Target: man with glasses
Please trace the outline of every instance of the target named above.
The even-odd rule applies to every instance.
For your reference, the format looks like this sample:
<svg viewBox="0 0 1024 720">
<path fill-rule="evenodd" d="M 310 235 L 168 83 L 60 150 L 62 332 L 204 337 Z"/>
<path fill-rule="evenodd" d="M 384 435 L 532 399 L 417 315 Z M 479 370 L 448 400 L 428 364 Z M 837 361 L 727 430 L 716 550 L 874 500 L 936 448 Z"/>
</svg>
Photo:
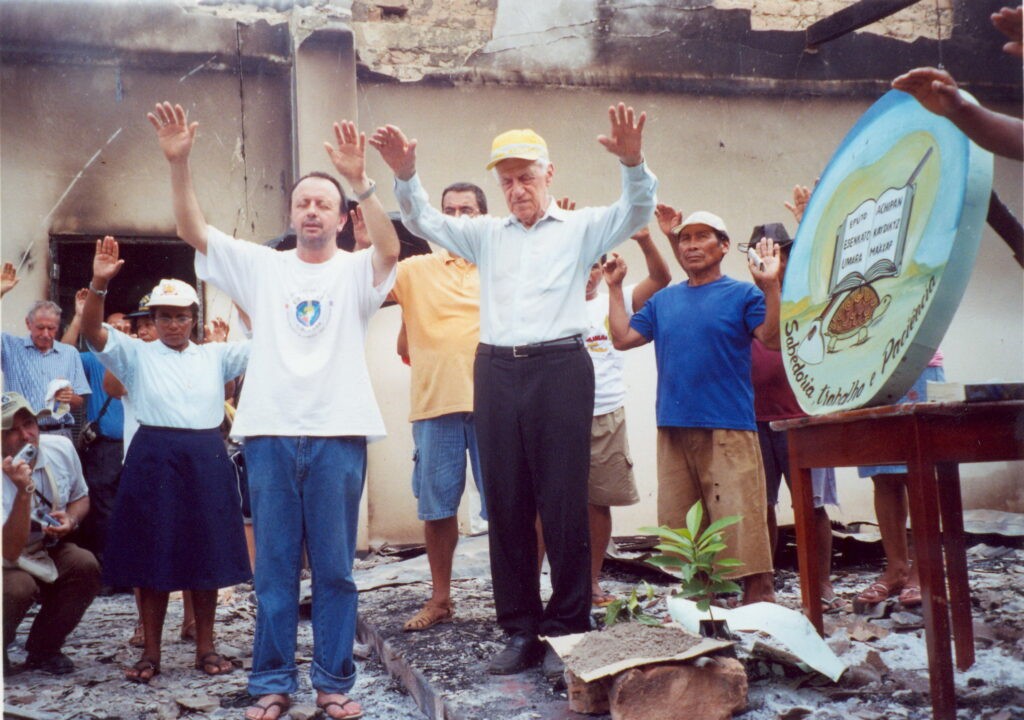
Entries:
<svg viewBox="0 0 1024 720">
<path fill-rule="evenodd" d="M 450 620 L 455 613 L 450 591 L 453 558 L 458 540 L 457 511 L 466 481 L 466 457 L 468 452 L 477 489 L 484 498 L 473 411 L 473 358 L 479 339 L 480 279 L 475 265 L 446 251 L 414 256 L 400 262 L 392 297 L 402 306 L 403 322 L 399 337 L 399 353 L 411 364 L 411 419 L 415 448 L 412 488 L 418 502 L 418 518 L 424 522 L 424 534 L 433 592 L 425 605 L 403 625 L 405 631 L 419 631 Z M 481 188 L 471 183 L 456 183 L 444 189 L 441 200 L 442 212 L 449 217 L 476 217 L 487 213 L 486 198 Z"/>
<path fill-rule="evenodd" d="M 615 348 L 625 350 L 654 341 L 658 372 L 657 395 L 658 454 L 658 524 L 682 528 L 688 509 L 700 499 L 710 522 L 731 515 L 742 515 L 741 522 L 723 530 L 729 554 L 744 563 L 731 576 L 743 579 L 743 604 L 774 600 L 772 564 L 767 525 L 765 478 L 756 429 L 751 378 L 751 343 L 755 337 L 770 349 L 779 349 L 779 313 L 781 289 L 779 253 L 771 239 L 762 239 L 748 265 L 757 286 L 725 276 L 720 266 L 731 244 L 723 219 L 707 211 L 697 211 L 685 219 L 671 206 L 658 205 L 657 218 L 689 280 L 656 293 L 631 320 L 625 312 L 622 285 L 625 269 L 620 258 L 606 263 L 604 271 L 609 290 L 609 324 Z"/>
</svg>

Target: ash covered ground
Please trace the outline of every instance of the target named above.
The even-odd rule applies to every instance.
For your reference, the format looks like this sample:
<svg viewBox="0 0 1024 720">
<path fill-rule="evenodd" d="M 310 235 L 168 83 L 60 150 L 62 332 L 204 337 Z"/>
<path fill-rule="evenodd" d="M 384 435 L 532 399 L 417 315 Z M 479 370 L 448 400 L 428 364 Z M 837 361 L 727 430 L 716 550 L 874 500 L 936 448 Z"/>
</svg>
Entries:
<svg viewBox="0 0 1024 720">
<path fill-rule="evenodd" d="M 484 672 L 487 659 L 502 646 L 503 638 L 494 624 L 489 577 L 474 567 L 452 582 L 457 611 L 454 621 L 421 633 L 403 633 L 400 626 L 428 597 L 429 587 L 421 582 L 405 583 L 413 573 L 393 557 L 360 561 L 358 574 L 388 562 L 389 582 L 361 593 L 360 609 L 365 646 L 358 661 L 359 679 L 352 695 L 364 705 L 368 719 L 401 720 L 436 716 L 441 708 L 456 717 L 486 720 L 544 720 L 579 716 L 568 711 L 565 693 L 548 687 L 537 670 L 506 678 L 492 678 Z M 247 701 L 245 668 L 249 667 L 255 607 L 251 589 L 244 585 L 222 592 L 217 621 L 218 649 L 236 658 L 243 668 L 223 678 L 209 678 L 193 668 L 194 646 L 178 639 L 182 604 L 172 598 L 165 635 L 162 673 L 148 686 L 125 682 L 120 668 L 138 658 L 139 650 L 127 644 L 135 623 L 134 599 L 129 594 L 98 598 L 64 648 L 79 670 L 61 678 L 28 671 L 4 678 L 6 717 L 39 718 L 240 718 Z M 842 613 L 826 615 L 827 644 L 850 667 L 837 684 L 773 660 L 740 656 L 750 677 L 749 709 L 739 717 L 748 720 L 798 719 L 921 720 L 931 717 L 923 625 L 920 614 L 892 604 L 878 607 L 871 616 Z M 1007 720 L 1024 717 L 1024 552 L 1019 541 L 988 537 L 968 550 L 977 661 L 968 671 L 955 673 L 959 718 L 966 720 Z M 850 599 L 875 578 L 881 566 L 877 548 L 845 547 L 838 541 L 833 578 L 838 593 Z M 632 562 L 609 560 L 604 587 L 624 596 L 643 578 L 654 584 L 658 598 L 648 612 L 664 613 L 663 597 L 673 589 L 667 579 Z M 299 627 L 300 691 L 293 698 L 292 719 L 303 720 L 316 714 L 306 672 L 312 650 L 310 622 L 304 618 Z M 777 575 L 778 602 L 793 609 L 799 609 L 798 579 L 789 556 L 783 555 Z M 27 621 L 10 651 L 15 665 L 23 658 Z M 388 674 L 379 651 L 385 659 L 398 679 Z M 420 711 L 412 695 L 428 708 Z"/>
</svg>

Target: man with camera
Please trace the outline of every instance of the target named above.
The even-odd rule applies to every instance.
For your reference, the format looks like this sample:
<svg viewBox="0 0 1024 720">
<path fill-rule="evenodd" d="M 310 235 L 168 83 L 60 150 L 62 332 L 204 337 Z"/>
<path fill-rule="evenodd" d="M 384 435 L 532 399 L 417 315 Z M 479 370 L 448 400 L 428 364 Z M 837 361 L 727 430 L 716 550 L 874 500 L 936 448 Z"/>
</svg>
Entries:
<svg viewBox="0 0 1024 720">
<path fill-rule="evenodd" d="M 14 639 L 17 627 L 37 599 L 42 604 L 26 642 L 27 659 L 24 667 L 58 675 L 74 672 L 73 662 L 60 651 L 66 637 L 78 624 L 100 587 L 100 568 L 93 554 L 63 539 L 79 526 L 89 509 L 89 498 L 79 459 L 71 441 L 58 434 L 41 435 L 37 418 L 49 415 L 49 410 L 35 411 L 23 396 L 15 392 L 4 392 L 2 399 L 3 514 L 3 619 L 4 673 L 9 671 L 7 647 Z"/>
</svg>

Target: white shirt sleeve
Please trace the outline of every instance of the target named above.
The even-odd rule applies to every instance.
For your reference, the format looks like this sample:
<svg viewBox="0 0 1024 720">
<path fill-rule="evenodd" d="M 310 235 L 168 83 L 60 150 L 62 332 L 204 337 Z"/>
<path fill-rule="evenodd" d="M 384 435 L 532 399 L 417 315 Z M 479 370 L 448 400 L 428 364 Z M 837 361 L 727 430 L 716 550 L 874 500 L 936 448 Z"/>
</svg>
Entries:
<svg viewBox="0 0 1024 720">
<path fill-rule="evenodd" d="M 479 264 L 479 250 L 482 239 L 486 234 L 488 223 L 494 219 L 486 216 L 471 218 L 465 216 L 457 218 L 446 216 L 431 205 L 427 194 L 416 174 L 406 182 L 395 177 L 395 194 L 399 204 L 402 222 L 414 234 L 429 240 L 475 264 Z"/>
</svg>

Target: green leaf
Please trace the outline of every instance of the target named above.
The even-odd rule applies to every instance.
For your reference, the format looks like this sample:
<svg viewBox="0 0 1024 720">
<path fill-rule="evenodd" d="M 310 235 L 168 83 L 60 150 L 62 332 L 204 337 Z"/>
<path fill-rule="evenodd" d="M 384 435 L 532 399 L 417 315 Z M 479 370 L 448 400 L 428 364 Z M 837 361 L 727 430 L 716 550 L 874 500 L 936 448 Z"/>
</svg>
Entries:
<svg viewBox="0 0 1024 720">
<path fill-rule="evenodd" d="M 685 530 L 673 530 L 664 525 L 659 527 L 643 527 L 639 529 L 642 533 L 655 535 L 667 541 L 674 543 L 683 543 L 692 541 L 692 536 Z"/>
<path fill-rule="evenodd" d="M 741 586 L 736 582 L 729 580 L 720 580 L 712 584 L 712 585 L 709 589 L 712 593 L 717 594 L 738 593 L 742 592 Z"/>
<path fill-rule="evenodd" d="M 687 529 L 692 537 L 696 537 L 699 533 L 701 524 L 703 520 L 703 507 L 701 501 L 697 500 L 691 507 L 687 513 L 685 523 Z"/>
<path fill-rule="evenodd" d="M 617 599 L 607 606 L 604 621 L 607 628 L 615 624 L 622 608 L 623 600 Z"/>
<path fill-rule="evenodd" d="M 657 567 L 680 567 L 685 564 L 681 559 L 673 556 L 654 556 L 656 557 L 647 558 L 645 562 Z"/>
<path fill-rule="evenodd" d="M 739 523 L 742 519 L 742 515 L 731 515 L 719 519 L 709 525 L 705 532 L 706 533 L 715 533 L 719 532 L 726 527 Z"/>
<path fill-rule="evenodd" d="M 656 618 L 645 614 L 642 614 L 636 619 L 641 623 L 645 625 L 652 626 L 661 626 L 662 622 Z"/>
<path fill-rule="evenodd" d="M 744 564 L 741 560 L 734 558 L 724 558 L 716 560 L 716 565 L 723 568 L 734 568 L 743 566 Z"/>
<path fill-rule="evenodd" d="M 696 602 L 697 609 L 702 612 L 706 612 L 710 609 L 711 601 L 709 597 L 705 597 Z"/>
</svg>

